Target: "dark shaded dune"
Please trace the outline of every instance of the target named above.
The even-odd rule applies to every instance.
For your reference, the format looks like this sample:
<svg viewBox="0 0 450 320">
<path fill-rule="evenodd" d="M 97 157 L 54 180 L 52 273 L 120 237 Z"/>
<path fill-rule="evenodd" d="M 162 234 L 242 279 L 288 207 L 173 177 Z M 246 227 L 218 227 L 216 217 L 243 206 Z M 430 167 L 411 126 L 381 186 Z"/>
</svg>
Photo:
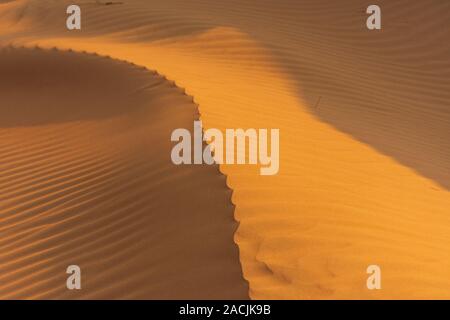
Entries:
<svg viewBox="0 0 450 320">
<path fill-rule="evenodd" d="M 299 95 L 304 98 L 313 113 L 327 122 L 407 166 L 450 190 L 450 149 L 446 147 L 450 132 L 450 12 L 450 1 L 428 0 L 419 2 L 403 1 L 376 1 L 382 11 L 382 30 L 369 32 L 365 24 L 367 17 L 365 10 L 369 4 L 364 1 L 318 1 L 298 3 L 283 1 L 291 9 L 289 13 L 283 10 L 278 17 L 298 26 L 283 34 L 275 33 L 265 39 L 277 37 L 276 45 L 270 45 L 284 68 L 298 84 Z"/>
<path fill-rule="evenodd" d="M 120 35 L 120 39 L 131 41 L 146 39 L 152 41 L 176 39 L 206 31 L 213 24 L 201 21 L 197 21 L 188 16 L 182 16 L 170 13 L 173 8 L 168 9 L 160 8 L 160 4 L 153 4 L 149 7 L 148 2 L 132 0 L 123 1 L 105 1 L 99 2 L 86 0 L 76 2 L 68 0 L 55 1 L 51 0 L 28 1 L 16 4 L 19 9 L 14 9 L 12 13 L 12 26 L 25 20 L 34 27 L 12 32 L 11 41 L 22 35 L 33 35 L 41 37 L 48 36 L 58 36 L 62 34 L 66 37 L 78 38 L 81 34 L 85 38 L 93 38 L 106 35 L 113 36 Z M 82 32 L 76 31 L 70 32 L 65 28 L 67 15 L 63 14 L 72 3 L 80 6 L 82 14 Z M 106 14 L 109 19 L 103 19 Z M 104 5 L 108 2 L 113 4 Z"/>
<path fill-rule="evenodd" d="M 93 120 L 123 115 L 129 112 L 129 106 L 135 111 L 144 110 L 155 97 L 149 95 L 144 86 L 148 80 L 148 75 L 137 68 L 132 69 L 127 75 L 124 70 L 130 67 L 122 63 L 111 69 L 111 59 L 102 59 L 94 55 L 89 55 L 80 59 L 72 59 L 68 61 L 72 56 L 70 52 L 49 51 L 45 53 L 46 58 L 36 62 L 36 53 L 42 54 L 37 47 L 35 50 L 5 48 L 2 52 L 0 87 L 2 98 L 2 103 L 0 107 L 0 127 L 9 127 L 52 124 L 70 121 Z"/>
<path fill-rule="evenodd" d="M 230 203 L 231 192 L 217 166 L 174 166 L 170 158 L 171 147 L 170 134 L 176 128 L 191 128 L 197 116 L 197 107 L 183 91 L 159 75 L 127 63 L 80 53 L 8 48 L 0 53 L 0 200 L 0 298 L 15 298 L 70 299 L 74 298 L 199 299 L 239 299 L 248 297 L 248 285 L 242 276 L 237 245 L 232 241 L 237 224 L 233 217 L 234 207 Z M 66 290 L 66 268 L 73 263 L 82 268 L 82 290 Z"/>
</svg>

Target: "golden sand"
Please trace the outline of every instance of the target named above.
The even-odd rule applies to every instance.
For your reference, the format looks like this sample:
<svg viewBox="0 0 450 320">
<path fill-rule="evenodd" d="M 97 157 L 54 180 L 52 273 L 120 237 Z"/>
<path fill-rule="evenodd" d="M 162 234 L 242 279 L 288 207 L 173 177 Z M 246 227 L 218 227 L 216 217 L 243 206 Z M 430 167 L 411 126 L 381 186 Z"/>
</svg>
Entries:
<svg viewBox="0 0 450 320">
<path fill-rule="evenodd" d="M 365 2 L 295 1 L 123 1 L 124 5 L 104 6 L 82 2 L 83 26 L 81 31 L 66 31 L 64 11 L 69 1 L 29 1 L 21 0 L 0 5 L 0 45 L 36 46 L 91 52 L 134 63 L 157 71 L 187 90 L 199 105 L 203 125 L 207 128 L 280 128 L 280 173 L 275 176 L 260 176 L 255 167 L 222 165 L 219 170 L 227 176 L 227 184 L 233 191 L 234 214 L 240 225 L 235 235 L 244 277 L 249 281 L 249 297 L 259 299 L 450 298 L 450 178 L 450 150 L 447 146 L 450 129 L 449 102 L 449 28 L 450 8 L 447 2 L 425 1 L 409 6 L 409 1 L 380 1 L 385 29 L 375 35 L 365 28 Z M 382 268 L 382 290 L 368 290 L 366 268 L 374 263 Z M 22 283 L 14 278 L 8 288 L 20 288 Z M 53 282 L 42 279 L 50 292 Z"/>
</svg>

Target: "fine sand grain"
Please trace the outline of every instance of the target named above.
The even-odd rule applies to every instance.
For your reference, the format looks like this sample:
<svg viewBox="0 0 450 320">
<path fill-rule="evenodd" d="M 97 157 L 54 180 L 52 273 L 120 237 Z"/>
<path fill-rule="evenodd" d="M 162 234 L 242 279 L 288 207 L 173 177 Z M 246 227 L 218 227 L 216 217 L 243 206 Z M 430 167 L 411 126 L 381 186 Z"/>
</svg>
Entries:
<svg viewBox="0 0 450 320">
<path fill-rule="evenodd" d="M 157 70 L 182 87 L 197 101 L 205 128 L 280 128 L 280 171 L 277 176 L 261 177 L 256 167 L 222 165 L 219 170 L 227 176 L 227 184 L 233 190 L 234 216 L 241 223 L 235 235 L 245 279 L 249 281 L 249 297 L 259 299 L 323 299 L 450 298 L 450 149 L 448 145 L 450 134 L 450 2 L 437 0 L 411 1 L 377 1 L 382 9 L 382 31 L 368 31 L 365 25 L 367 1 L 209 0 L 181 1 L 124 0 L 122 5 L 102 6 L 90 1 L 80 1 L 83 17 L 81 31 L 66 31 L 64 11 L 70 1 L 18 0 L 0 5 L 0 44 L 83 50 L 131 62 Z M 28 281 L 13 264 L 27 256 L 35 258 L 49 246 L 38 241 L 11 242 L 11 237 L 24 238 L 16 232 L 2 235 L 4 261 L 9 273 L 0 280 L 12 293 Z M 7 138 L 5 148 L 26 166 L 35 164 L 26 154 L 54 148 L 55 142 L 40 147 L 30 139 L 23 148 Z M 366 268 L 374 263 L 382 268 L 382 290 L 368 290 Z M 11 185 L 28 198 L 21 186 L 33 182 L 33 174 L 18 170 L 21 180 Z M 26 223 L 30 217 L 14 208 L 2 219 L 14 219 L 14 224 Z M 129 223 L 141 224 L 127 214 L 127 207 L 114 206 L 119 212 L 109 219 L 113 224 L 129 216 Z M 32 282 L 35 296 L 45 296 L 42 289 L 55 290 L 58 279 L 54 286 Z M 136 196 L 136 200 L 158 206 L 158 195 L 146 197 Z M 149 288 L 120 279 L 130 290 L 137 288 L 159 291 L 157 287 Z M 161 167 L 136 167 L 141 169 L 139 176 L 161 171 Z M 49 191 L 39 190 L 39 197 L 52 197 L 54 186 L 44 181 Z M 27 125 L 23 134 L 39 137 L 46 135 Z M 160 117 L 161 122 L 172 123 L 179 113 L 174 112 Z M 34 236 L 37 227 L 31 222 L 21 231 Z M 93 194 L 99 198 L 113 191 L 107 186 Z M 192 183 L 188 177 L 177 185 L 183 190 L 194 190 L 184 183 Z M 170 135 L 151 136 L 163 145 Z M 76 110 L 77 122 L 87 117 L 84 110 Z M 227 210 L 228 227 L 226 235 L 235 228 Z M 191 224 L 209 229 L 211 220 Z M 197 211 L 186 210 L 186 219 L 192 220 Z M 217 207 L 219 213 L 228 205 L 224 199 Z M 168 228 L 186 231 L 186 227 L 168 224 Z M 80 127 L 69 132 L 79 140 Z M 238 278 L 238 271 L 229 266 L 221 268 L 230 271 Z M 109 134 L 103 145 L 115 144 Z M 113 148 L 119 158 L 128 152 Z M 98 250 L 96 245 L 84 252 L 89 255 Z M 54 269 L 45 269 L 48 278 L 54 276 Z M 100 119 L 107 108 L 94 111 Z M 170 194 L 172 204 L 177 203 L 178 195 Z M 227 225 L 214 219 L 217 229 Z M 68 153 L 63 162 L 75 161 Z M 160 261 L 154 260 L 152 266 L 158 269 Z M 10 129 L 4 129 L 4 135 L 12 135 Z M 83 205 L 76 199 L 72 205 Z M 235 247 L 228 241 L 229 251 Z M 96 172 L 92 179 L 101 179 Z"/>
</svg>

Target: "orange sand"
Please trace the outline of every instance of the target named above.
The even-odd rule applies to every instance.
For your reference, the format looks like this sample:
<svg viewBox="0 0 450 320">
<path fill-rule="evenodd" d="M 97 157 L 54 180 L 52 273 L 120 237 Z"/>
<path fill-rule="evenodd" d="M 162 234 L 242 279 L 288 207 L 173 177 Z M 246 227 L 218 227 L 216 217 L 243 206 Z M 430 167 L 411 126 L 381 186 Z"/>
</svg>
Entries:
<svg viewBox="0 0 450 320">
<path fill-rule="evenodd" d="M 244 277 L 249 281 L 251 299 L 450 298 L 450 197 L 449 188 L 450 149 L 446 147 L 450 129 L 449 61 L 449 27 L 450 7 L 448 2 L 424 1 L 410 6 L 408 1 L 381 1 L 384 30 L 375 35 L 365 29 L 365 2 L 291 1 L 125 1 L 123 5 L 103 6 L 82 1 L 83 30 L 70 32 L 65 29 L 65 8 L 70 1 L 29 1 L 21 0 L 0 5 L 0 44 L 51 47 L 93 52 L 132 62 L 156 70 L 186 89 L 200 105 L 201 118 L 206 128 L 280 128 L 280 173 L 276 176 L 260 177 L 258 169 L 222 165 L 220 169 L 227 177 L 227 184 L 234 192 L 235 218 L 241 222 L 235 238 L 239 248 Z M 382 290 L 369 291 L 366 287 L 366 267 L 373 263 L 382 267 Z"/>
</svg>

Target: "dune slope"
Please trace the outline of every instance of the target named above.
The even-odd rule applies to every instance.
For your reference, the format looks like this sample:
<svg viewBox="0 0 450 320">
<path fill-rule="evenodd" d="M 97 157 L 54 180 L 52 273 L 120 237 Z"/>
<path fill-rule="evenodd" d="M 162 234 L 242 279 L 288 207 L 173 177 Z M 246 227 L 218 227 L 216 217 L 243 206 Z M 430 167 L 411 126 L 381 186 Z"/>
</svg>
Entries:
<svg viewBox="0 0 450 320">
<path fill-rule="evenodd" d="M 217 166 L 178 167 L 172 164 L 170 134 L 176 128 L 192 129 L 192 124 L 197 115 L 197 107 L 183 91 L 162 77 L 143 68 L 97 56 L 53 50 L 4 48 L 0 52 L 0 135 L 1 139 L 0 190 L 0 298 L 37 298 L 46 299 L 65 298 L 208 299 L 216 298 L 241 299 L 248 297 L 248 287 L 242 276 L 237 245 L 232 241 L 237 224 L 233 217 L 233 207 L 230 201 L 231 192 Z M 80 266 L 82 273 L 82 290 L 66 290 L 66 268 L 73 264 Z"/>
<path fill-rule="evenodd" d="M 81 31 L 68 32 L 65 28 L 64 10 L 70 1 L 18 0 L 0 6 L 1 21 L 6 27 L 0 33 L 0 43 L 85 50 L 122 59 L 157 70 L 185 88 L 199 104 L 202 119 L 206 128 L 279 128 L 281 137 L 280 174 L 262 178 L 254 168 L 226 166 L 220 168 L 234 192 L 235 216 L 240 222 L 235 238 L 239 246 L 244 276 L 249 282 L 251 298 L 449 298 L 450 196 L 448 185 L 450 154 L 447 145 L 450 127 L 448 77 L 449 65 L 448 18 L 450 14 L 448 1 L 431 0 L 414 3 L 407 1 L 379 1 L 383 11 L 383 32 L 370 34 L 365 28 L 367 2 L 361 1 L 271 1 L 267 0 L 193 1 L 162 1 L 128 0 L 121 5 L 103 6 L 88 2 L 82 2 L 83 26 Z M 374 263 L 382 269 L 382 290 L 368 290 L 366 268 Z"/>
</svg>

